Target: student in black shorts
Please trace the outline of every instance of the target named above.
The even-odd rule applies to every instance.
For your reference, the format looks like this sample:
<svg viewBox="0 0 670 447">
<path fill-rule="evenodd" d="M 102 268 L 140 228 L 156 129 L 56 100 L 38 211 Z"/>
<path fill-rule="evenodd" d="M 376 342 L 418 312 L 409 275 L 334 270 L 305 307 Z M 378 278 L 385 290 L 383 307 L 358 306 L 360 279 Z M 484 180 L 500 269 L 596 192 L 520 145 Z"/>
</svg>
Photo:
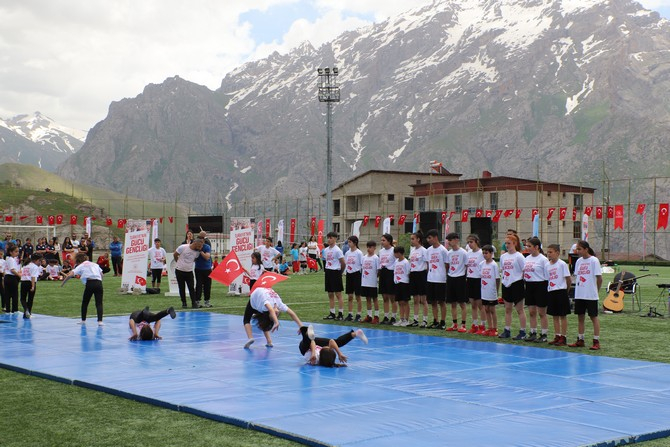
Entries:
<svg viewBox="0 0 670 447">
<path fill-rule="evenodd" d="M 132 333 L 129 339 L 131 341 L 144 340 L 142 341 L 157 340 L 163 339 L 159 336 L 159 332 L 161 325 L 161 319 L 169 315 L 173 319 L 177 317 L 174 308 L 170 307 L 163 311 L 153 314 L 155 313 L 150 312 L 148 306 L 141 310 L 134 311 L 130 316 L 129 323 L 129 327 Z M 155 323 L 152 330 L 151 323 Z"/>
</svg>

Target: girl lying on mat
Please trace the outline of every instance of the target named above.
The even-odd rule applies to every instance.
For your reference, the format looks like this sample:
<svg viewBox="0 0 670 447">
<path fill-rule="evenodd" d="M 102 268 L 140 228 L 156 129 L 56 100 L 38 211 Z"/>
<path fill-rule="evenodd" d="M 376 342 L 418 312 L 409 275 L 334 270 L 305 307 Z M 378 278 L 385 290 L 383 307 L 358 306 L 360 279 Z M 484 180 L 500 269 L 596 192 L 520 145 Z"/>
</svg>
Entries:
<svg viewBox="0 0 670 447">
<path fill-rule="evenodd" d="M 251 321 L 254 317 L 257 322 L 257 327 L 263 331 L 266 339 L 266 347 L 273 347 L 272 339 L 270 334 L 279 329 L 280 324 L 278 318 L 279 312 L 286 312 L 300 328 L 302 323 L 296 314 L 283 302 L 278 294 L 272 288 L 267 288 L 257 287 L 252 293 L 244 313 L 243 322 L 245 330 L 248 340 L 244 346 L 247 350 L 254 342 L 252 332 Z"/>
<path fill-rule="evenodd" d="M 159 340 L 163 338 L 159 336 L 159 332 L 161 325 L 161 319 L 168 315 L 173 319 L 177 317 L 174 308 L 172 307 L 155 314 L 149 311 L 149 307 L 148 306 L 141 310 L 134 311 L 130 316 L 129 323 L 129 327 L 132 333 L 129 339 L 131 341 L 144 340 L 142 341 Z M 154 328 L 151 327 L 151 323 L 154 323 Z"/>
<path fill-rule="evenodd" d="M 360 339 L 365 345 L 369 341 L 361 329 L 352 330 L 334 339 L 315 337 L 313 328 L 311 325 L 307 327 L 303 326 L 299 329 L 302 337 L 299 347 L 301 354 L 307 359 L 308 363 L 315 366 L 336 367 L 341 367 L 346 366 L 347 357 L 343 355 L 339 348 L 345 345 L 355 338 Z M 335 363 L 336 357 L 340 360 L 341 363 Z"/>
</svg>

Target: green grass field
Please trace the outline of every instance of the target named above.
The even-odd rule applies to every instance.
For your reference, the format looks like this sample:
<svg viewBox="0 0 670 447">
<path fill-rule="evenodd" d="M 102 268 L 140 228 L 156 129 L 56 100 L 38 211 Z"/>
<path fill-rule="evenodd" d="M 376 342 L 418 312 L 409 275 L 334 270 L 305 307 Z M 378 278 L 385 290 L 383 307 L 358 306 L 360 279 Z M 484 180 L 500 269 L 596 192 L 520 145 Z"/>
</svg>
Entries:
<svg viewBox="0 0 670 447">
<path fill-rule="evenodd" d="M 0 369 L 0 384 L 2 391 L 0 446 L 53 446 L 116 446 L 137 443 L 140 433 L 144 443 L 166 446 L 255 446 L 259 445 L 288 446 L 297 444 L 260 433 L 161 408 L 135 402 L 102 393 Z M 667 336 L 670 318 L 642 318 L 652 304 L 662 314 L 667 314 L 667 291 L 659 298 L 661 290 L 656 287 L 656 283 L 670 283 L 670 268 L 656 267 L 649 272 L 660 276 L 642 278 L 642 311 L 632 310 L 630 297 L 626 299 L 624 312 L 619 314 L 601 314 L 601 351 L 580 350 L 581 353 L 669 363 Z M 322 289 L 323 275 L 317 274 L 295 276 L 275 287 L 286 303 L 306 322 L 321 322 L 327 311 L 327 298 Z M 81 283 L 69 282 L 64 289 L 53 283 L 40 282 L 33 311 L 43 314 L 73 318 L 73 337 L 78 333 L 75 323 L 78 318 L 82 288 Z M 159 295 L 132 296 L 116 294 L 120 279 L 107 276 L 104 281 L 105 289 L 105 315 L 127 315 L 133 310 L 149 305 L 154 309 L 180 304 L 178 298 Z M 228 297 L 223 286 L 215 283 L 212 301 L 215 307 L 208 311 L 241 315 L 247 302 L 245 297 Z M 516 343 L 466 334 L 455 335 L 442 331 L 387 327 L 383 329 L 502 343 Z M 670 437 L 637 444 L 646 447 L 657 447 L 670 445 Z M 576 337 L 576 316 L 569 317 L 569 341 Z M 590 340 L 592 328 L 587 318 L 586 339 Z M 502 307 L 498 306 L 500 328 L 502 324 Z M 544 349 L 569 349 L 543 345 Z M 90 305 L 89 316 L 94 315 L 94 306 Z M 606 274 L 604 284 L 614 275 Z M 554 334 L 550 320 L 550 335 Z M 630 268 L 635 274 L 639 268 Z"/>
</svg>

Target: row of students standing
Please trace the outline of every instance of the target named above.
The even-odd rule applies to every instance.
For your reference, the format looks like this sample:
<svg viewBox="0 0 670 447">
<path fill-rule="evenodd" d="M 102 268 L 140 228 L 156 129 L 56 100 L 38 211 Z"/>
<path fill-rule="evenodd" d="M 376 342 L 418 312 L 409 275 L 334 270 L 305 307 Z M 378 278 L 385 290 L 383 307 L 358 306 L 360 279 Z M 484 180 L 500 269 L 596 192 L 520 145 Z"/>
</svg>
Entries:
<svg viewBox="0 0 670 447">
<path fill-rule="evenodd" d="M 409 259 L 405 259 L 403 247 L 393 247 L 393 237 L 386 233 L 381 238 L 381 249 L 375 254 L 377 244 L 372 240 L 367 243 L 365 256 L 358 248 L 358 238 L 353 236 L 348 239 L 349 249 L 345 256 L 337 246 L 337 233 L 328 233 L 328 246 L 324 251 L 326 266 L 326 290 L 329 295 L 330 312 L 325 319 L 441 329 L 452 332 L 469 333 L 536 342 L 548 342 L 548 314 L 553 317 L 555 337 L 549 344 L 566 346 L 567 316 L 570 312 L 568 293 L 571 285 L 571 277 L 566 263 L 560 259 L 559 245 L 549 245 L 547 258 L 542 251 L 540 239 L 534 237 L 527 240 L 526 247 L 530 254 L 526 257 L 522 255 L 518 236 L 510 233 L 506 239 L 507 252 L 500 257 L 500 268 L 494 260 L 495 249 L 489 245 L 482 247 L 476 234 L 467 237 L 468 251 L 462 248 L 457 232 L 447 235 L 448 249 L 441 244 L 437 230 L 429 230 L 426 237 L 428 248 L 424 248 L 422 233 L 411 234 Z M 584 320 L 587 312 L 594 324 L 594 342 L 591 349 L 599 349 L 598 293 L 602 280 L 599 262 L 586 242 L 579 240 L 578 247 L 583 274 L 578 277 L 575 312 L 579 320 L 578 340 L 569 346 L 584 347 Z M 496 307 L 501 283 L 505 315 L 504 330 L 498 335 Z M 343 290 L 341 274 L 346 271 L 346 291 L 349 299 L 348 316 L 344 316 Z M 514 310 L 518 316 L 520 331 L 512 338 L 511 326 Z M 378 293 L 383 296 L 383 319 L 380 319 Z M 466 327 L 468 302 L 471 310 L 472 320 L 470 328 Z M 367 316 L 362 318 L 362 296 L 367 300 Z M 414 319 L 410 322 L 410 297 L 414 297 Z M 452 323 L 447 326 L 447 303 L 451 310 Z M 428 323 L 428 303 L 432 309 L 432 323 Z M 524 307 L 528 306 L 528 319 Z M 356 306 L 354 317 L 354 297 Z"/>
</svg>

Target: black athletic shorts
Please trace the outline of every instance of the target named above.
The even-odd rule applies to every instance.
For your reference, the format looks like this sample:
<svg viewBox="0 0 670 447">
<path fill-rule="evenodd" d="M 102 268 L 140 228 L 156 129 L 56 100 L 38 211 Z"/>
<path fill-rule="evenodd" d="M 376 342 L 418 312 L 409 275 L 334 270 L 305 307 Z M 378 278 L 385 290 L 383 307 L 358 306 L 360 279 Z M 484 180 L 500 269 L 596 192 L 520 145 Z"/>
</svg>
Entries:
<svg viewBox="0 0 670 447">
<path fill-rule="evenodd" d="M 548 300 L 547 313 L 552 316 L 565 316 L 570 314 L 570 303 L 567 289 L 561 289 L 557 290 L 548 292 Z"/>
<path fill-rule="evenodd" d="M 547 307 L 548 303 L 547 291 L 548 285 L 548 281 L 540 281 L 536 282 L 525 282 L 525 304 L 528 306 Z"/>
<path fill-rule="evenodd" d="M 446 290 L 446 301 L 449 303 L 466 303 L 469 301 L 466 295 L 466 277 L 464 274 L 463 276 L 453 277 L 449 276 L 447 279 Z"/>
<path fill-rule="evenodd" d="M 346 294 L 353 294 L 361 297 L 361 285 L 362 271 L 346 273 Z"/>
<path fill-rule="evenodd" d="M 411 296 L 426 295 L 427 270 L 423 270 L 425 271 L 410 272 L 410 292 Z"/>
<path fill-rule="evenodd" d="M 446 302 L 446 283 L 440 283 L 426 282 L 426 290 L 427 302 L 430 304 L 442 303 Z"/>
<path fill-rule="evenodd" d="M 481 299 L 481 278 L 466 278 L 466 295 L 468 299 L 477 299 L 475 300 Z"/>
<path fill-rule="evenodd" d="M 502 297 L 505 302 L 513 303 L 516 304 L 524 299 L 524 283 L 522 279 L 510 284 L 509 288 L 502 284 Z"/>
<path fill-rule="evenodd" d="M 341 270 L 325 269 L 325 291 L 329 293 L 340 292 L 344 290 L 343 286 Z"/>
<path fill-rule="evenodd" d="M 398 283 L 394 285 L 396 286 L 395 299 L 397 301 L 409 301 L 410 299 L 410 284 L 408 283 Z"/>
<path fill-rule="evenodd" d="M 577 315 L 583 315 L 587 313 L 589 317 L 598 317 L 598 312 L 599 300 L 574 299 L 574 313 Z"/>
<path fill-rule="evenodd" d="M 379 282 L 379 293 L 383 295 L 386 294 L 395 295 L 394 271 L 384 268 L 380 269 Z"/>
</svg>

